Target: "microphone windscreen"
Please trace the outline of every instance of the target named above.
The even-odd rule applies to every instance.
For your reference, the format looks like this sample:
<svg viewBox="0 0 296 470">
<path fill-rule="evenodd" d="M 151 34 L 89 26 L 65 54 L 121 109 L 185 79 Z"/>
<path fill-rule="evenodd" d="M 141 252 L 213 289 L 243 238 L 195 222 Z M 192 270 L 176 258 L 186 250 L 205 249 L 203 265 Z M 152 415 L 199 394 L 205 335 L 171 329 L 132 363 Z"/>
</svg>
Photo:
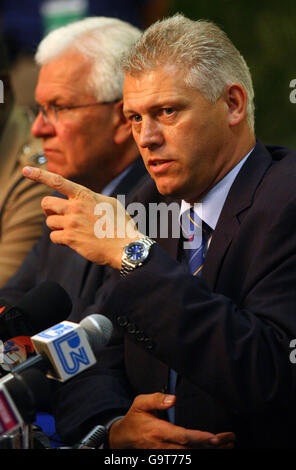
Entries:
<svg viewBox="0 0 296 470">
<path fill-rule="evenodd" d="M 34 331 L 38 332 L 48 328 L 64 320 L 70 315 L 72 307 L 72 303 L 70 298 L 66 291 L 58 284 L 56 282 L 46 281 L 26 293 L 14 306 L 17 310 L 21 311 L 27 319 Z"/>
<path fill-rule="evenodd" d="M 97 314 L 93 314 L 86 317 L 80 322 L 80 326 L 86 331 L 90 345 L 92 349 L 95 354 L 100 352 L 101 348 L 106 345 L 110 339 L 113 331 L 113 326 L 111 321 L 106 317 L 102 315 Z"/>
<path fill-rule="evenodd" d="M 90 448 L 97 449 L 104 443 L 106 435 L 106 431 L 105 427 L 101 425 L 98 425 L 90 431 L 81 441 L 78 446 L 78 449 L 84 448 Z"/>
</svg>

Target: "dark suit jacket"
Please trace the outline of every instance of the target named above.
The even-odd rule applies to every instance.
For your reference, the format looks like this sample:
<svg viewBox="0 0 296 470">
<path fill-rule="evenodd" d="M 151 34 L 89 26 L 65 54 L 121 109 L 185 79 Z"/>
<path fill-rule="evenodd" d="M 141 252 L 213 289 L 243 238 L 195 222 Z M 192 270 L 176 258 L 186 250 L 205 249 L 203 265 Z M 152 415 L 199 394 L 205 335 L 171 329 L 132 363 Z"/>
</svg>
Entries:
<svg viewBox="0 0 296 470">
<path fill-rule="evenodd" d="M 176 261 L 178 240 L 161 240 L 151 248 L 151 255 L 145 264 L 122 280 L 113 283 L 118 273 L 111 273 L 114 278 L 101 289 L 102 313 L 108 315 L 118 329 L 112 341 L 100 357 L 99 365 L 74 379 L 59 391 L 56 404 L 56 414 L 59 431 L 66 437 L 77 438 L 82 431 L 94 424 L 126 411 L 133 397 L 138 394 L 167 390 L 168 368 L 178 371 L 176 418 L 176 424 L 190 428 L 215 432 L 232 431 L 237 434 L 237 447 L 294 447 L 295 433 L 295 415 L 296 366 L 289 361 L 291 339 L 296 337 L 296 155 L 293 151 L 277 147 L 265 147 L 259 142 L 240 171 L 231 188 L 218 221 L 205 262 L 201 279 L 190 276 L 185 267 Z M 145 201 L 158 197 L 149 186 L 141 195 Z M 80 407 L 73 410 L 79 399 Z"/>
<path fill-rule="evenodd" d="M 51 242 L 49 236 L 51 230 L 44 224 L 44 229 L 41 237 L 39 241 L 33 248 L 17 272 L 0 292 L 0 297 L 13 304 L 27 292 L 42 282 L 47 281 L 54 281 L 59 283 L 66 291 L 69 295 L 72 301 L 72 311 L 69 318 L 73 321 L 79 321 L 84 315 L 92 313 L 98 313 L 96 305 L 96 296 L 104 275 L 104 268 L 88 261 L 73 250 L 64 245 L 56 245 Z M 116 197 L 118 194 L 131 195 L 141 186 L 148 176 L 140 156 L 133 165 L 127 175 L 122 179 L 114 190 L 112 196 Z"/>
</svg>

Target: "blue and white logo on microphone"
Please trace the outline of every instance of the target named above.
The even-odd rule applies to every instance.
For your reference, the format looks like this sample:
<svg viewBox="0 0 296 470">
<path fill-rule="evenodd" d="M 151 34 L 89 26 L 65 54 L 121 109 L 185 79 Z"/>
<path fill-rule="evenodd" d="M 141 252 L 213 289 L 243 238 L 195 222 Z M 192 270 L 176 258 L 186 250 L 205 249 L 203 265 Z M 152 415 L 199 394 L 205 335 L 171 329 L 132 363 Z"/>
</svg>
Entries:
<svg viewBox="0 0 296 470">
<path fill-rule="evenodd" d="M 73 331 L 56 339 L 53 343 L 58 357 L 63 368 L 66 374 L 73 375 L 78 373 L 82 365 L 89 366 L 90 364 L 90 359 L 85 348 L 82 344 L 80 337 L 76 331 Z"/>
<path fill-rule="evenodd" d="M 88 341 L 86 332 L 80 325 L 68 321 L 64 321 L 36 335 L 31 338 L 36 352 L 47 356 L 52 365 L 52 370 L 48 372 L 48 375 L 61 381 L 65 381 L 96 363 L 96 359 Z"/>
<path fill-rule="evenodd" d="M 68 331 L 72 331 L 73 330 L 73 326 L 74 325 L 69 322 L 64 322 L 56 325 L 42 332 L 37 334 L 36 337 L 40 338 L 49 339 L 47 340 L 53 339 L 57 337 L 59 337 Z"/>
</svg>

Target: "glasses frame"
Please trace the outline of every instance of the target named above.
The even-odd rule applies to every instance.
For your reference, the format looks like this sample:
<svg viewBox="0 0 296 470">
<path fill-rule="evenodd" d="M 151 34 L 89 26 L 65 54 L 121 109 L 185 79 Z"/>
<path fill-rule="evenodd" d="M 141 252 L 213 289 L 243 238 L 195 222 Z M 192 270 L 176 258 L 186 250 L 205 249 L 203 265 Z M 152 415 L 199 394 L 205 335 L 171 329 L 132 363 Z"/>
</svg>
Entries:
<svg viewBox="0 0 296 470">
<path fill-rule="evenodd" d="M 65 106 L 61 106 L 52 104 L 46 106 L 40 105 L 36 105 L 35 107 L 36 113 L 36 117 L 40 114 L 40 111 L 45 122 L 51 122 L 50 118 L 48 116 L 48 109 L 53 110 L 53 112 L 55 117 L 55 121 L 57 124 L 58 120 L 58 114 L 60 111 L 76 109 L 89 107 L 99 105 L 104 105 L 115 104 L 115 103 L 120 101 L 120 99 L 115 99 L 117 100 L 109 101 L 98 101 L 93 103 L 89 103 L 80 105 Z"/>
</svg>

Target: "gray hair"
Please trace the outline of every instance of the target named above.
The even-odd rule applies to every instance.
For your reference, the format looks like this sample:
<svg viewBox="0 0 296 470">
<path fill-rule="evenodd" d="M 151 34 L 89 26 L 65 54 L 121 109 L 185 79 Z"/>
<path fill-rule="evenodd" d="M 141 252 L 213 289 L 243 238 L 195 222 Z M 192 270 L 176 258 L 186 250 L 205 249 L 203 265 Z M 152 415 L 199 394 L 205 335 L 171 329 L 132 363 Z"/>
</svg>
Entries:
<svg viewBox="0 0 296 470">
<path fill-rule="evenodd" d="M 86 58 L 92 60 L 92 68 L 86 85 L 91 93 L 99 100 L 106 101 L 111 101 L 122 98 L 124 74 L 122 70 L 120 61 L 123 53 L 126 53 L 135 42 L 141 36 L 141 31 L 137 28 L 126 22 L 115 18 L 99 17 L 90 17 L 67 25 L 59 28 L 49 33 L 39 44 L 35 57 L 37 64 L 41 66 L 47 64 L 56 59 L 68 51 L 73 50 L 79 52 Z"/>
<path fill-rule="evenodd" d="M 192 21 L 181 14 L 177 14 L 169 18 L 159 21 L 149 27 L 131 50 L 123 56 L 122 65 L 125 72 L 131 75 L 135 75 L 147 71 L 152 70 L 159 66 L 178 64 L 188 71 L 185 77 L 185 83 L 189 86 L 199 90 L 209 101 L 216 102 L 222 94 L 226 86 L 237 82 L 245 89 L 247 96 L 247 121 L 250 129 L 254 131 L 254 92 L 250 72 L 245 60 L 224 32 L 214 23 L 206 20 Z"/>
</svg>

